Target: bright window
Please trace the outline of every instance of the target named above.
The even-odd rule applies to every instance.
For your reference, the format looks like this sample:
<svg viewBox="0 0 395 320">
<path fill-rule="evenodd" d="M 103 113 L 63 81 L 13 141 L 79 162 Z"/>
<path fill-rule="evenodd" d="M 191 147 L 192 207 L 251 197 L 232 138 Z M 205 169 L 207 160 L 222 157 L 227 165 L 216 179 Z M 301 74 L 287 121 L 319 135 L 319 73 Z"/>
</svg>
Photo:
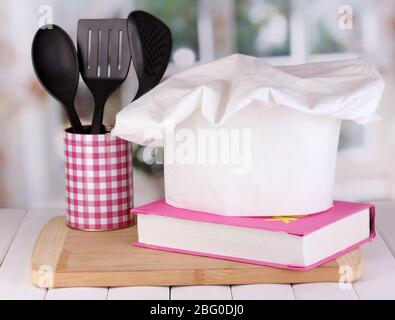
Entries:
<svg viewBox="0 0 395 320">
<path fill-rule="evenodd" d="M 173 45 L 172 62 L 178 65 L 187 67 L 193 64 L 199 59 L 198 36 L 198 5 L 196 0 L 178 0 L 162 1 L 136 0 L 136 8 L 147 11 L 159 17 L 168 25 L 171 30 L 173 38 Z"/>
</svg>

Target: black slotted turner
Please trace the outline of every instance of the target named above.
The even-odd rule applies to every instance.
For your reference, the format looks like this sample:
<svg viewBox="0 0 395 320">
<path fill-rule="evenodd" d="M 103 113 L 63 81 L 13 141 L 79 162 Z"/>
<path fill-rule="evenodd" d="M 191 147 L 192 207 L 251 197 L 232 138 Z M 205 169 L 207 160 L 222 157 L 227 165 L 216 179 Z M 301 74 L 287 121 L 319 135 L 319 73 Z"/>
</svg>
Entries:
<svg viewBox="0 0 395 320">
<path fill-rule="evenodd" d="M 95 100 L 95 105 L 92 123 L 91 134 L 97 134 L 101 133 L 104 109 L 105 104 L 108 98 L 122 83 L 126 78 L 129 71 L 131 56 L 128 40 L 127 25 L 126 20 L 122 19 L 81 19 L 78 23 L 77 41 L 78 45 L 78 53 L 80 64 L 80 71 L 83 79 L 90 90 Z"/>
<path fill-rule="evenodd" d="M 139 86 L 138 91 L 134 99 L 138 98 L 158 84 L 166 70 L 169 62 L 172 50 L 172 39 L 170 30 L 166 24 L 156 17 L 144 11 L 137 10 L 130 13 L 127 20 L 129 43 L 134 67 L 138 78 Z"/>
</svg>

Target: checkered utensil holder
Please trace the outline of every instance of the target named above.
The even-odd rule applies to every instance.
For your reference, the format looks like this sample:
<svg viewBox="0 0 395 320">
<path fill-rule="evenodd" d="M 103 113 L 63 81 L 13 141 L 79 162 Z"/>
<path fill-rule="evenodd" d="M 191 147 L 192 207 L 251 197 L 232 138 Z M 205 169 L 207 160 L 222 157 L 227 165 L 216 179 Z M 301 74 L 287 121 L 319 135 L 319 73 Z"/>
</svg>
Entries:
<svg viewBox="0 0 395 320">
<path fill-rule="evenodd" d="M 64 134 L 66 187 L 67 217 L 67 223 L 69 227 L 87 231 L 100 231 L 117 229 L 129 226 L 133 222 L 129 211 L 132 207 L 132 155 L 131 145 L 128 141 L 106 134 L 76 134 L 66 130 Z"/>
</svg>

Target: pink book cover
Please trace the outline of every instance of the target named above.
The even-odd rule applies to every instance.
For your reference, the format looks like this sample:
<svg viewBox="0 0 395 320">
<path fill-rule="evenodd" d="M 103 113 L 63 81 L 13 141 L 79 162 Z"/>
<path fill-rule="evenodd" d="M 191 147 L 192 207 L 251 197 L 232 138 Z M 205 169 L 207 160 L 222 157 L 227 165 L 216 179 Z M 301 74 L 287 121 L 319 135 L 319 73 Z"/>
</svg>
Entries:
<svg viewBox="0 0 395 320">
<path fill-rule="evenodd" d="M 282 265 L 257 261 L 190 251 L 180 249 L 163 247 L 137 242 L 133 245 L 146 248 L 209 257 L 267 266 L 288 269 L 303 270 L 307 270 L 330 261 L 355 249 L 363 244 L 375 238 L 375 209 L 372 204 L 364 203 L 355 203 L 339 201 L 335 201 L 329 210 L 310 215 L 302 216 L 286 216 L 264 217 L 235 217 L 223 216 L 197 211 L 182 209 L 168 205 L 164 200 L 160 200 L 138 207 L 131 210 L 131 214 L 151 214 L 195 221 L 236 226 L 241 227 L 266 230 L 271 231 L 286 232 L 290 234 L 303 237 L 317 230 L 342 219 L 366 209 L 370 209 L 370 229 L 371 227 L 370 237 L 312 265 L 304 266 Z"/>
</svg>

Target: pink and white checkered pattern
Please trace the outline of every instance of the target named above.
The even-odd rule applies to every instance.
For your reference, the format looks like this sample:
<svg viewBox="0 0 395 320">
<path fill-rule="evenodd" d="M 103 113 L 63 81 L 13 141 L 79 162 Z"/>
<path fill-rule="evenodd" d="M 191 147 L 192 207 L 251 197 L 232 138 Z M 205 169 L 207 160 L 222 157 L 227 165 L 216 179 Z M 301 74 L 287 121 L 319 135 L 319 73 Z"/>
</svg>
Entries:
<svg viewBox="0 0 395 320">
<path fill-rule="evenodd" d="M 70 227 L 85 230 L 112 230 L 125 227 L 132 223 L 130 211 L 133 205 L 132 200 L 132 162 L 131 145 L 128 141 L 106 134 L 95 135 L 87 134 L 76 134 L 65 131 L 64 135 L 67 213 L 67 223 Z"/>
</svg>

